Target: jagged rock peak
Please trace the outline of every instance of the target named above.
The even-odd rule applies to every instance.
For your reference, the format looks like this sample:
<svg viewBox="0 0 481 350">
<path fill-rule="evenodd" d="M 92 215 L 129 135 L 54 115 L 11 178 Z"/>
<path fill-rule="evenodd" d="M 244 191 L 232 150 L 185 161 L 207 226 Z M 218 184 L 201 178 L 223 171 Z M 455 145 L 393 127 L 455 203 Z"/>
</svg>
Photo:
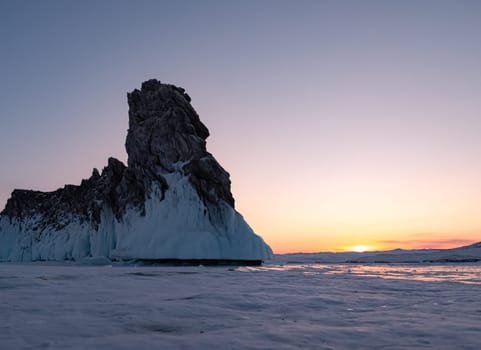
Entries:
<svg viewBox="0 0 481 350">
<path fill-rule="evenodd" d="M 129 128 L 126 141 L 126 148 L 129 168 L 147 168 L 156 173 L 170 173 L 176 171 L 180 165 L 203 200 L 215 203 L 221 198 L 234 208 L 234 200 L 230 190 L 230 182 L 229 175 L 206 149 L 206 140 L 209 135 L 208 129 L 200 120 L 199 116 L 190 103 L 191 100 L 183 88 L 168 84 L 163 84 L 155 79 L 143 82 L 140 90 L 136 89 L 128 93 L 129 115 Z"/>
<path fill-rule="evenodd" d="M 142 83 L 141 90 L 136 89 L 128 94 L 129 114 L 129 128 L 126 143 L 126 148 L 129 166 L 159 166 L 168 171 L 173 171 L 173 164 L 180 161 L 185 161 L 199 157 L 206 153 L 206 145 L 205 140 L 209 136 L 209 132 L 205 125 L 201 122 L 198 115 L 190 104 L 190 99 L 184 89 L 168 84 L 163 84 L 157 80 L 153 79 Z"/>
</svg>

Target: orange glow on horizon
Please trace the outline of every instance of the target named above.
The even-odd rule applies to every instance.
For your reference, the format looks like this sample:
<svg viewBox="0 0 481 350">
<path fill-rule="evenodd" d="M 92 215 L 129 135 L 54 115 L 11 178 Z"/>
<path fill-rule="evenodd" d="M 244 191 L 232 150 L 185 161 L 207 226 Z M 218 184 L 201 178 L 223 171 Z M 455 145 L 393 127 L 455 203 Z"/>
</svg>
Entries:
<svg viewBox="0 0 481 350">
<path fill-rule="evenodd" d="M 416 178 L 411 174 L 392 173 L 389 167 L 377 169 L 378 174 L 363 174 L 357 169 L 352 169 L 353 176 L 343 178 L 332 170 L 335 178 L 330 182 L 320 184 L 306 171 L 301 183 L 282 174 L 264 178 L 263 173 L 258 182 L 244 182 L 233 180 L 233 191 L 236 198 L 236 207 L 255 231 L 269 244 L 275 253 L 304 253 L 353 251 L 353 247 L 360 245 L 368 246 L 370 251 L 379 251 L 397 249 L 446 249 L 468 245 L 481 241 L 481 201 L 481 181 L 473 178 L 459 178 L 446 172 L 438 174 L 418 174 Z"/>
<path fill-rule="evenodd" d="M 361 253 L 366 252 L 371 250 L 371 248 L 370 246 L 362 245 L 358 245 L 353 247 L 350 249 L 354 252 L 358 252 Z"/>
<path fill-rule="evenodd" d="M 415 240 L 413 242 L 405 241 L 401 241 L 390 243 L 384 243 L 380 240 L 377 244 L 355 245 L 344 245 L 340 246 L 323 244 L 315 245 L 308 241 L 294 243 L 286 246 L 282 246 L 271 240 L 270 242 L 267 237 L 266 241 L 272 248 L 275 254 L 302 253 L 335 252 L 361 252 L 384 251 L 399 249 L 403 249 L 407 250 L 414 249 L 451 249 L 476 243 L 481 241 L 481 239 L 448 239 L 444 241 L 438 240 L 434 240 L 430 241 L 424 240 L 419 241 Z"/>
<path fill-rule="evenodd" d="M 278 254 L 293 253 L 339 252 L 360 251 L 383 251 L 397 249 L 449 249 L 469 245 L 481 241 L 481 234 L 475 230 L 470 231 L 466 230 L 458 234 L 450 232 L 416 232 L 390 231 L 381 224 L 379 228 L 363 225 L 356 227 L 350 227 L 342 225 L 338 227 L 305 228 L 300 225 L 299 231 L 294 227 L 274 225 L 267 220 L 258 221 L 250 219 L 248 215 L 246 218 L 256 232 L 270 245 L 274 252 Z"/>
<path fill-rule="evenodd" d="M 336 245 L 335 243 L 327 244 L 322 242 L 318 244 L 314 245 L 312 241 L 302 241 L 292 242 L 286 246 L 279 244 L 284 242 L 269 241 L 268 236 L 266 240 L 271 246 L 275 254 L 298 253 L 336 252 L 359 252 L 382 251 L 397 249 L 451 249 L 476 243 L 481 241 L 481 238 L 465 239 L 459 239 L 453 238 L 449 239 L 416 240 L 408 241 L 384 240 L 374 241 L 368 244 L 357 245 L 355 244 L 346 244 Z"/>
</svg>

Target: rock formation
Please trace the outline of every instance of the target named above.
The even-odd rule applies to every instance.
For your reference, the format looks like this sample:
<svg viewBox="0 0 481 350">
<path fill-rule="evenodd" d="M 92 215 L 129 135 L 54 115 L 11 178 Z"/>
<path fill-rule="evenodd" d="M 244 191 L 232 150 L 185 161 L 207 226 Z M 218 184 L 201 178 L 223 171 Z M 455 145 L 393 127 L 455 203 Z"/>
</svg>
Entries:
<svg viewBox="0 0 481 350">
<path fill-rule="evenodd" d="M 107 166 L 100 172 L 95 168 L 90 178 L 82 181 L 80 185 L 67 185 L 53 192 L 43 192 L 27 190 L 14 190 L 4 209 L 0 214 L 0 261 L 81 259 L 91 257 L 105 257 L 113 259 L 198 260 L 227 260 L 260 261 L 272 256 L 270 248 L 254 233 L 234 207 L 234 199 L 231 192 L 229 175 L 206 149 L 206 142 L 209 132 L 190 103 L 191 99 L 182 88 L 153 79 L 143 83 L 141 89 L 128 93 L 129 115 L 129 128 L 125 146 L 128 154 L 128 167 L 115 158 L 109 158 Z"/>
</svg>

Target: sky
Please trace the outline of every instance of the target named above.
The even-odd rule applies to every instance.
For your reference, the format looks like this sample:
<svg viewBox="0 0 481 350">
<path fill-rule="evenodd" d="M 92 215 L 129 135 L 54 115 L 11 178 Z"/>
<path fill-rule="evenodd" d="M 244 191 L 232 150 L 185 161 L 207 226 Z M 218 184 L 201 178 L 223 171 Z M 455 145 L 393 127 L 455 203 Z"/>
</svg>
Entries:
<svg viewBox="0 0 481 350">
<path fill-rule="evenodd" d="M 152 78 L 184 87 L 192 98 L 192 104 L 211 133 L 206 147 L 230 173 L 237 210 L 277 253 L 351 250 L 360 244 L 371 249 L 412 248 L 449 248 L 481 241 L 481 1 L 453 1 L 389 1 L 119 1 L 51 1 L 0 0 L 0 206 L 4 206 L 13 188 L 53 190 L 67 183 L 77 184 L 91 174 L 92 167 L 102 168 L 110 155 L 126 161 L 124 145 L 128 121 L 126 93 L 140 86 L 142 81 Z"/>
</svg>

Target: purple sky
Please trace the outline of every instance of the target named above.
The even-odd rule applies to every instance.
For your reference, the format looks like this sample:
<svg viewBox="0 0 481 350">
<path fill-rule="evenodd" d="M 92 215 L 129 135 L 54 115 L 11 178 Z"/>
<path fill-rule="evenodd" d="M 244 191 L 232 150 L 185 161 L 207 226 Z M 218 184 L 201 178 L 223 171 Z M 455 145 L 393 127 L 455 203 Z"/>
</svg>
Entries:
<svg viewBox="0 0 481 350">
<path fill-rule="evenodd" d="M 231 174 L 237 206 L 246 219 L 277 251 L 344 249 L 361 244 L 375 247 L 410 246 L 422 241 L 422 246 L 449 246 L 481 239 L 481 1 L 59 1 L 4 1 L 0 2 L 0 165 L 0 202 L 2 207 L 14 188 L 52 190 L 89 176 L 93 167 L 103 168 L 109 155 L 126 161 L 124 146 L 127 126 L 126 92 L 140 86 L 141 81 L 153 78 L 185 87 L 202 119 L 211 132 L 207 147 Z"/>
</svg>

